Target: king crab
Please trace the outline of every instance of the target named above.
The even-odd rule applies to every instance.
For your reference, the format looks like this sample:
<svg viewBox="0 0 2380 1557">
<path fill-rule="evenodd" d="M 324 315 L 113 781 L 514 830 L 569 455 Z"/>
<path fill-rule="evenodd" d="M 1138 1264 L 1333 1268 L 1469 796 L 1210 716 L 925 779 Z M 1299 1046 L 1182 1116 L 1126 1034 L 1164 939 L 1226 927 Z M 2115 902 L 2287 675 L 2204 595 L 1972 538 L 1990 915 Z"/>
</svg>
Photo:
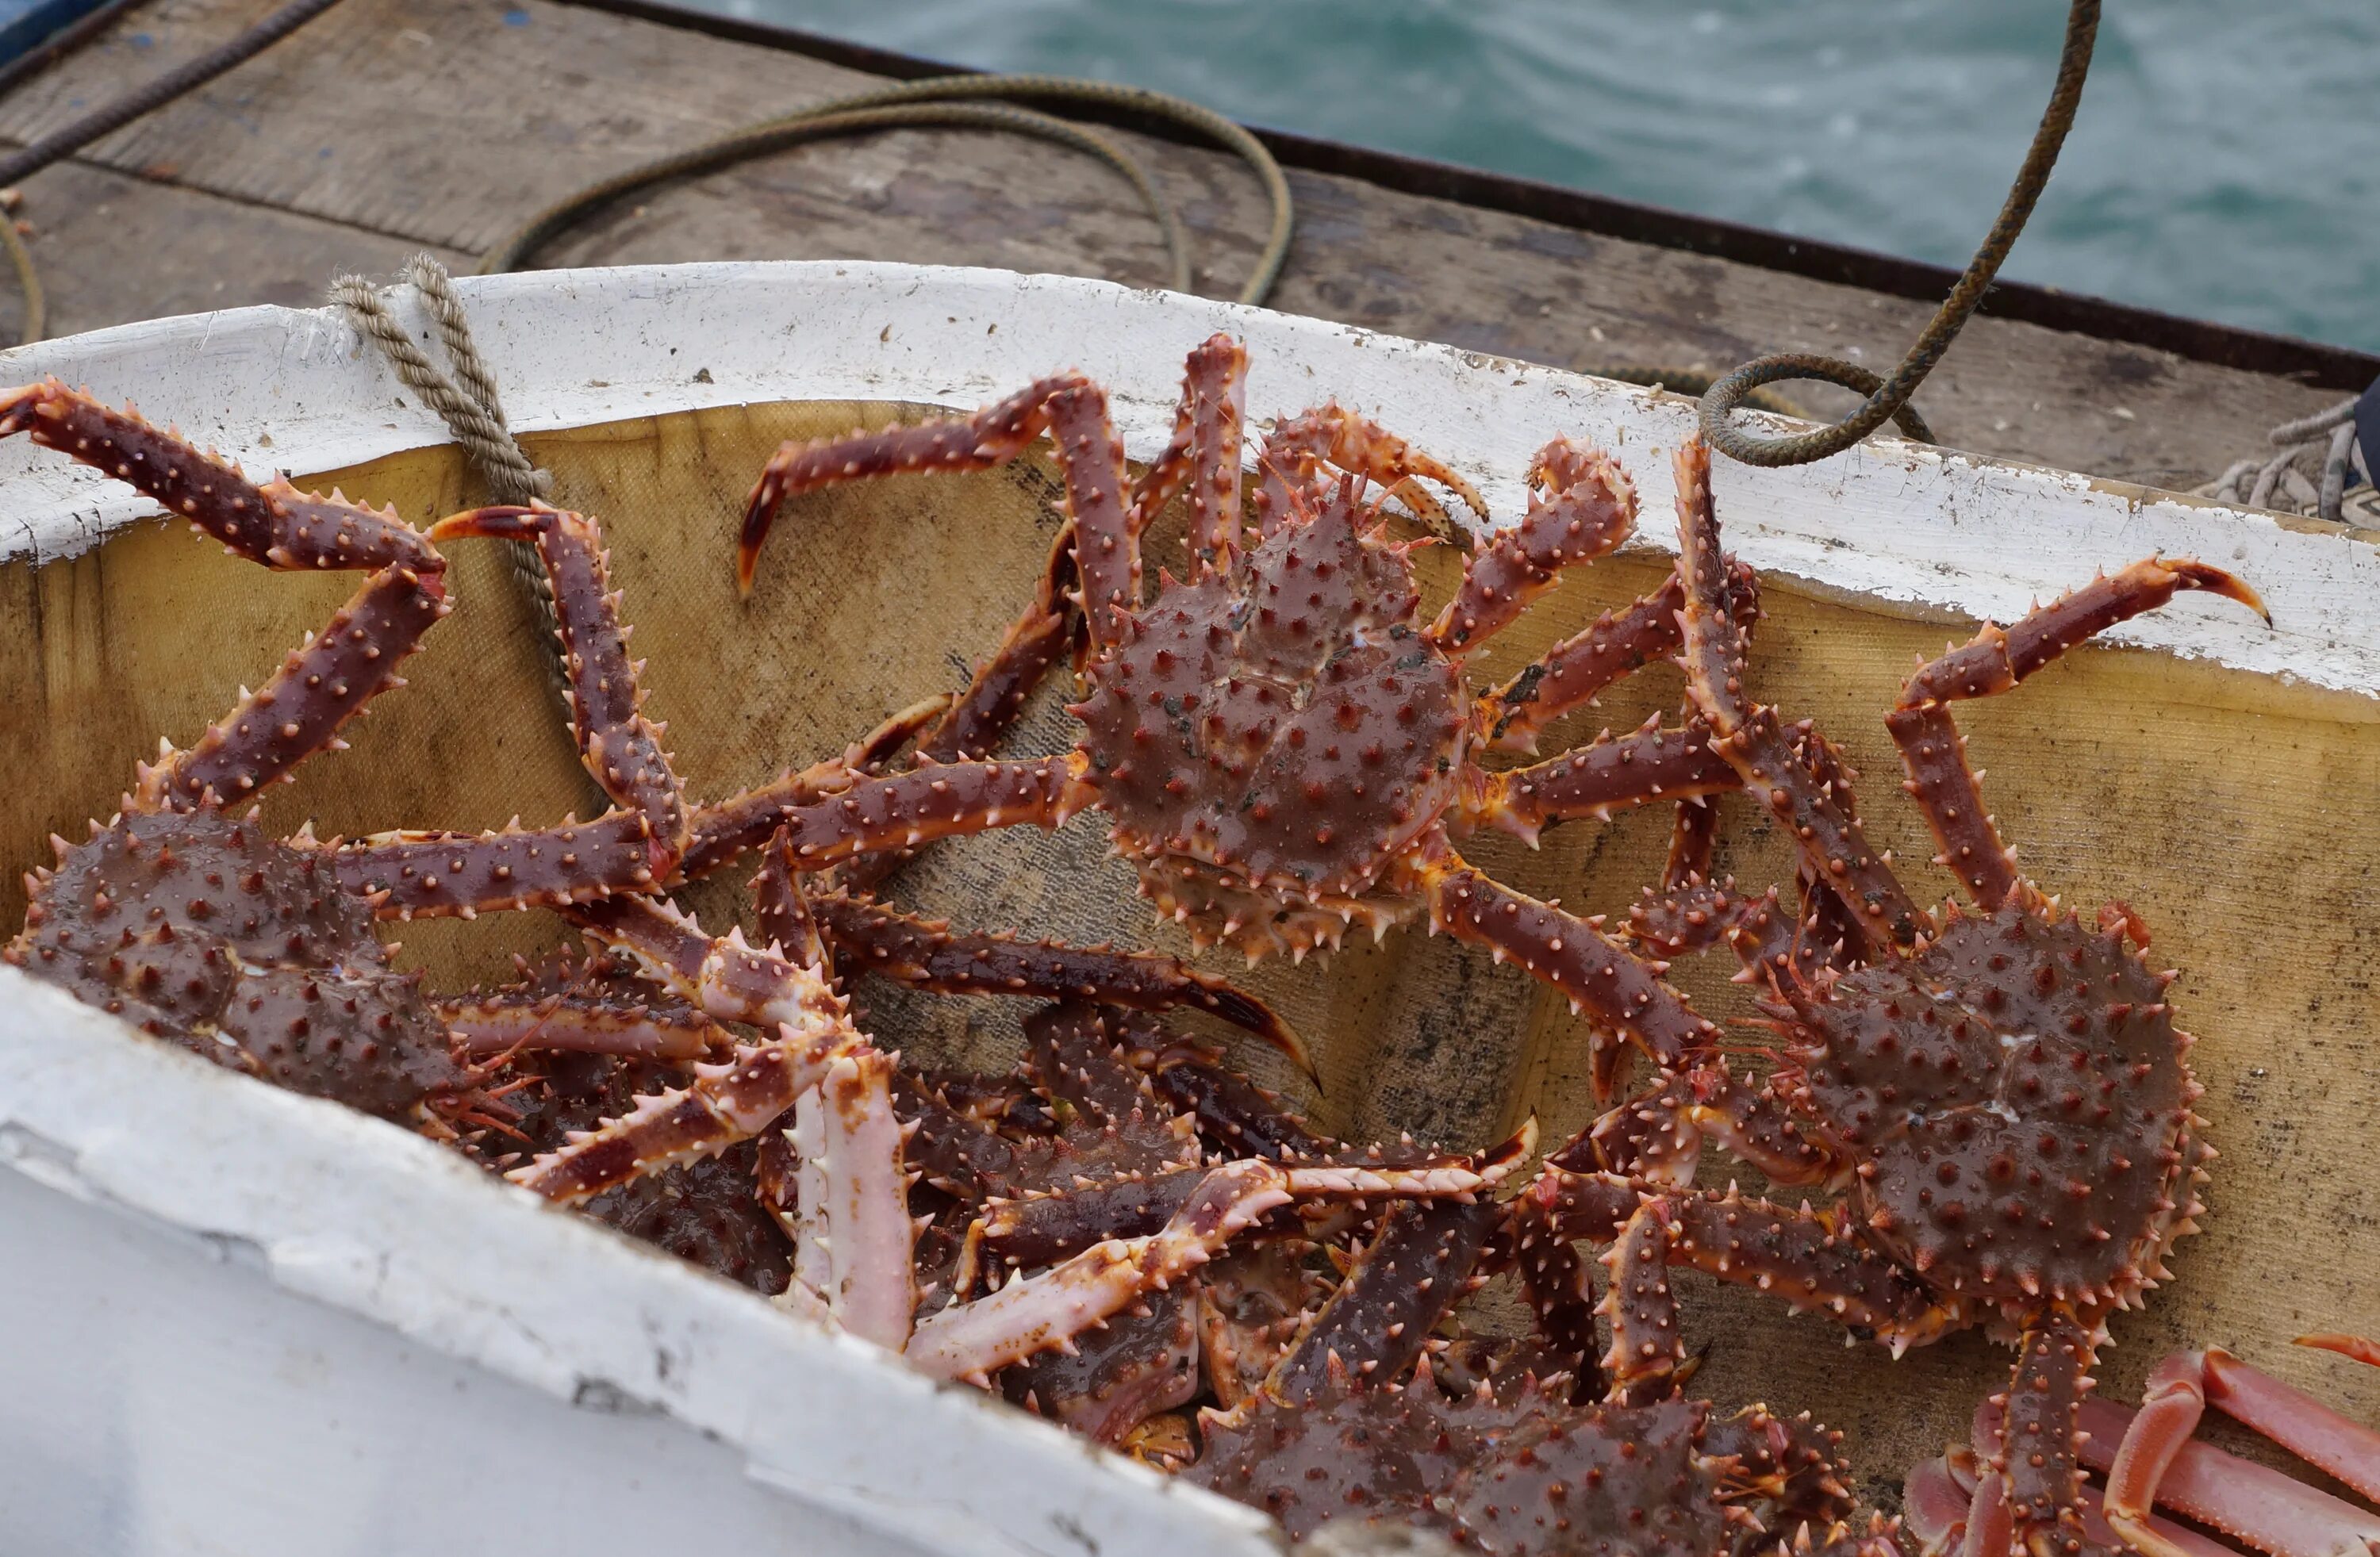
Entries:
<svg viewBox="0 0 2380 1557">
<path fill-rule="evenodd" d="M 2111 904 L 2095 933 L 2021 875 L 1985 810 L 1948 705 L 2004 691 L 2094 633 L 2196 588 L 2262 609 L 2252 591 L 2227 573 L 2192 561 L 2144 561 L 1922 666 L 1888 719 L 1916 801 L 1977 909 L 1922 911 L 1860 831 L 1845 771 L 1826 777 L 1747 690 L 1744 643 L 1728 613 L 1706 450 L 1696 441 L 1677 456 L 1684 668 L 1715 749 L 1798 840 L 1804 874 L 1831 895 L 1836 944 L 1813 949 L 1779 929 L 1774 894 L 1752 899 L 1695 877 L 1638 917 L 1637 932 L 1671 954 L 1725 936 L 1767 989 L 1767 1087 L 1742 1082 L 1707 1042 L 1555 1157 L 1526 1196 L 1544 1217 L 1529 1238 L 1539 1254 L 1582 1228 L 1563 1225 L 1583 1170 L 1609 1167 L 1663 1189 L 1676 1210 L 1670 1236 L 1678 1257 L 1723 1279 L 1757 1285 L 1900 1349 L 1981 1323 L 2013 1334 L 2021 1355 L 2006 1403 L 2011 1441 L 2032 1447 L 1998 1455 L 1985 1487 L 2002 1503 L 1995 1526 L 2040 1557 L 2065 1557 L 2083 1546 L 2072 1431 L 2107 1312 L 2140 1301 L 2176 1239 L 2193 1230 L 2207 1148 L 2192 1105 L 2201 1094 L 2165 995 L 2176 975 L 2150 971 L 2138 955 L 2148 935 L 2130 909 Z M 1716 1139 L 1780 1185 L 1830 1184 L 1846 1191 L 1838 1206 L 1795 1213 L 1756 1200 L 1689 1188 L 1702 1139 Z M 1645 1020 L 1670 1032 L 1690 1020 L 1683 1000 L 1661 984 Z M 1539 1277 L 1540 1300 L 1555 1301 L 1560 1282 Z"/>
<path fill-rule="evenodd" d="M 1021 765 L 957 761 L 856 783 L 831 802 L 783 807 L 798 870 L 825 870 L 865 851 L 1023 823 L 1055 827 L 1084 808 L 1098 807 L 1160 914 L 1183 923 L 1198 945 L 1225 941 L 1255 959 L 1333 946 L 1358 922 L 1378 934 L 1415 916 L 1521 961 L 1606 1026 L 1624 1029 L 1665 1060 L 1682 1063 L 1717 1031 L 1658 992 L 1658 977 L 1591 923 L 1494 883 L 1458 854 L 1454 839 L 1486 825 L 1534 840 L 1543 826 L 1666 798 L 1695 802 L 1742 782 L 1700 726 L 1645 729 L 1508 772 L 1482 769 L 1473 753 L 1492 739 L 1524 745 L 1546 720 L 1679 642 L 1668 588 L 1580 634 L 1498 692 L 1475 699 L 1464 687 L 1461 658 L 1511 622 L 1566 569 L 1608 554 L 1632 533 L 1635 493 L 1606 455 L 1558 439 L 1534 458 L 1529 512 L 1471 555 L 1459 590 L 1433 622 L 1421 622 L 1408 546 L 1389 542 L 1367 480 L 1436 516 L 1417 479 L 1441 482 L 1483 513 L 1477 495 L 1447 467 L 1334 404 L 1280 422 L 1265 440 L 1251 534 L 1240 501 L 1245 351 L 1220 334 L 1191 353 L 1173 441 L 1133 491 L 1100 388 L 1076 372 L 1046 379 L 970 417 L 779 449 L 757 483 L 738 559 L 746 585 L 783 500 L 832 483 L 893 472 L 978 470 L 1016 457 L 1048 431 L 1065 483 L 1062 575 L 1076 581 L 1089 654 L 1078 744 L 1069 754 Z M 1190 514 L 1188 573 L 1143 602 L 1139 537 L 1166 497 L 1186 484 Z M 1747 578 L 1730 605 L 1751 610 Z"/>
</svg>

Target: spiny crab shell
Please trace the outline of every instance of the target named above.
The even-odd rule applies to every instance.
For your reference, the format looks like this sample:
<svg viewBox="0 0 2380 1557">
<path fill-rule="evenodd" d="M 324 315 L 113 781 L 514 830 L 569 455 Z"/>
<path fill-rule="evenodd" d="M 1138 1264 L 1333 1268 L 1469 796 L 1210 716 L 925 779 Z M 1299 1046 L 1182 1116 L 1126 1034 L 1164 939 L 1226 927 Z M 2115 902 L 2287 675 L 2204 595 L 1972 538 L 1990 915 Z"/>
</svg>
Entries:
<svg viewBox="0 0 2380 1557">
<path fill-rule="evenodd" d="M 2192 1104 L 2203 1093 L 2184 1057 L 2192 1039 L 2176 1030 L 2165 995 L 2175 974 L 2151 972 L 2125 942 L 2131 920 L 2119 914 L 2095 932 L 2026 888 L 1987 915 L 1947 910 L 1937 934 L 1918 951 L 1785 988 L 1788 1038 L 1776 1084 L 1841 1162 L 1853 1165 L 1856 1202 L 1876 1241 L 1940 1290 L 2015 1311 L 2042 1298 L 2132 1301 L 2184 1225 L 2202 1165 L 2216 1153 L 2195 1136 Z"/>
<path fill-rule="evenodd" d="M 1384 539 L 1379 514 L 1342 481 L 1318 505 L 1266 534 L 1234 574 L 1182 582 L 1168 576 L 1153 601 L 1132 615 L 1116 646 L 1088 668 L 1089 694 L 1072 708 L 1086 727 L 1080 745 L 1119 850 L 1139 868 L 1142 890 L 1203 944 L 1224 940 L 1254 955 L 1334 943 L 1354 918 L 1381 933 L 1423 906 L 1382 879 L 1400 857 L 1439 823 L 1456 800 L 1468 726 L 1468 697 L 1458 665 L 1414 625 L 1419 600 L 1405 547 Z"/>
<path fill-rule="evenodd" d="M 371 906 L 341 889 L 325 862 L 271 839 L 261 826 L 206 810 L 188 814 L 133 812 L 100 827 L 80 846 L 58 842 L 56 867 L 32 875 L 25 928 L 0 954 L 93 1005 L 220 1064 L 385 1117 L 405 1118 L 423 1104 L 460 1098 L 471 1085 L 412 975 L 396 972 L 371 928 Z"/>
</svg>

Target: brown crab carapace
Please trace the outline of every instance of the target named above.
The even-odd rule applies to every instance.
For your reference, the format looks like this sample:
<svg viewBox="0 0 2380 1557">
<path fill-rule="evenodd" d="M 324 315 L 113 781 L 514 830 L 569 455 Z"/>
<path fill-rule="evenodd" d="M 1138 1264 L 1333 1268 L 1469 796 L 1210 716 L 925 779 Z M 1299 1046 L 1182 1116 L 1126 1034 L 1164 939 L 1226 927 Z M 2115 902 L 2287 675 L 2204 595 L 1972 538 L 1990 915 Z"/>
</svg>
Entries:
<svg viewBox="0 0 2380 1557">
<path fill-rule="evenodd" d="M 1767 989 L 1765 1085 L 1736 1076 L 1710 1044 L 1557 1155 L 1531 1193 L 1557 1225 L 1575 1171 L 1602 1166 L 1670 1189 L 1679 1258 L 1726 1279 L 1755 1284 L 1900 1349 L 1970 1325 L 1991 1323 L 2017 1334 L 2020 1358 L 2007 1404 L 2012 1448 L 1995 1466 L 2005 1517 L 1992 1527 L 2040 1557 L 2071 1557 L 2081 1539 L 2072 1431 L 2106 1313 L 2136 1301 L 2164 1275 L 2168 1249 L 2193 1227 L 2206 1160 L 2194 1080 L 2167 995 L 2175 974 L 2152 971 L 2138 955 L 2147 937 L 2136 914 L 2115 904 L 2089 927 L 2021 875 L 1985 813 L 1949 705 L 2006 690 L 2095 632 L 2197 588 L 2262 608 L 2238 579 L 2197 561 L 2150 560 L 2098 580 L 1918 670 L 1887 722 L 1942 854 L 1976 906 L 1923 911 L 1861 832 L 1846 770 L 1813 760 L 1813 731 L 1797 738 L 1751 695 L 1742 632 L 1730 617 L 1706 452 L 1697 441 L 1677 456 L 1685 670 L 1714 749 L 1799 842 L 1804 877 L 1829 899 L 1830 943 L 1815 947 L 1777 912 L 1775 894 L 1748 899 L 1697 877 L 1647 904 L 1637 933 L 1670 955 L 1725 937 Z M 1835 1185 L 1841 1201 L 1817 1212 L 1689 1189 L 1699 1142 L 1713 1138 L 1781 1185 Z"/>
<path fill-rule="evenodd" d="M 1496 884 L 1462 860 L 1454 840 L 1484 825 L 1534 839 L 1544 825 L 1661 799 L 1694 801 L 1741 783 L 1699 727 L 1642 730 L 1506 773 L 1482 769 L 1474 752 L 1500 730 L 1513 742 L 1679 641 L 1665 593 L 1557 649 L 1545 664 L 1482 699 L 1466 690 L 1461 662 L 1572 566 L 1606 555 L 1632 533 L 1636 499 L 1626 475 L 1606 455 L 1558 439 L 1536 456 L 1528 513 L 1473 552 L 1454 597 L 1425 623 L 1406 545 L 1390 540 L 1367 482 L 1437 513 L 1416 483 L 1427 477 L 1482 505 L 1452 471 L 1336 404 L 1283 421 L 1264 440 L 1252 526 L 1240 501 L 1245 353 L 1221 335 L 1191 353 L 1174 440 L 1135 489 L 1099 387 L 1076 373 L 1045 380 L 971 417 L 779 450 L 753 492 L 739 561 L 746 580 L 783 500 L 835 482 L 897 471 L 978 469 L 1016 456 L 1047 430 L 1064 478 L 1065 538 L 1090 649 L 1075 751 L 1036 763 L 951 762 L 856 784 L 827 803 L 785 806 L 796 869 L 820 871 L 867 851 L 1021 823 L 1050 827 L 1096 806 L 1160 915 L 1256 958 L 1331 946 L 1357 923 L 1379 933 L 1427 910 L 1433 924 L 1517 960 L 1609 1027 L 1678 1062 L 1714 1031 L 1658 994 L 1658 976 L 1586 921 Z M 1190 519 L 1187 572 L 1143 599 L 1139 537 L 1160 504 L 1186 485 Z"/>
<path fill-rule="evenodd" d="M 2142 1407 L 2135 1412 L 2099 1398 L 2085 1399 L 2080 1411 L 2081 1459 L 2105 1484 L 2082 1487 L 2080 1499 L 2084 1537 L 2098 1549 L 2128 1548 L 2144 1557 L 2235 1557 L 2230 1548 L 2152 1512 L 2160 1506 L 2273 1557 L 2370 1557 L 2380 1552 L 2380 1515 L 2312 1484 L 2195 1440 L 2192 1435 L 2210 1404 L 2369 1502 L 2380 1503 L 2380 1428 L 2360 1424 L 2219 1348 L 2168 1356 L 2152 1370 Z M 1996 1401 L 1978 1408 L 1972 1442 L 1912 1468 L 1905 1498 L 1912 1532 L 1925 1557 L 2006 1546 L 2006 1531 L 1989 1528 L 1996 1517 L 1993 1463 L 2003 1454 L 2004 1411 Z M 2301 1336 L 2299 1344 L 2380 1366 L 2380 1345 L 2353 1335 Z M 1971 1544 L 1973 1527 L 1985 1532 Z"/>
</svg>

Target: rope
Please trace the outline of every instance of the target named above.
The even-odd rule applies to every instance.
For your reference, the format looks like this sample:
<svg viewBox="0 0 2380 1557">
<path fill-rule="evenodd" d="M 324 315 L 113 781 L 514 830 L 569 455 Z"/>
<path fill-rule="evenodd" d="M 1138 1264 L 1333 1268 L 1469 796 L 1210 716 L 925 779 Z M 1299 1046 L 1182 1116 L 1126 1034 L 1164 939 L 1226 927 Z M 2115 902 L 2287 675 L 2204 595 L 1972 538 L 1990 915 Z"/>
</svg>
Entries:
<svg viewBox="0 0 2380 1557">
<path fill-rule="evenodd" d="M 383 293 L 366 278 L 348 274 L 334 281 L 329 295 L 360 333 L 376 345 L 402 380 L 442 417 L 461 445 L 496 501 L 509 505 L 543 502 L 552 489 L 552 473 L 535 466 L 510 434 L 493 377 L 473 342 L 468 321 L 448 272 L 434 257 L 423 252 L 410 259 L 401 275 L 420 296 L 434 322 L 453 376 L 439 368 L 395 316 Z M 507 540 L 504 544 L 510 569 L 532 610 L 550 651 L 544 658 L 554 687 L 567 705 L 567 680 L 559 651 L 558 620 L 550 580 L 531 543 Z"/>
<path fill-rule="evenodd" d="M 1294 223 L 1288 181 L 1269 151 L 1243 127 L 1193 103 L 1144 89 L 1043 75 L 966 75 L 928 78 L 831 101 L 750 126 L 697 147 L 632 168 L 573 193 L 537 214 L 492 248 L 479 269 L 484 274 L 516 269 L 529 253 L 613 198 L 668 178 L 709 171 L 810 139 L 893 127 L 957 125 L 1038 136 L 1093 155 L 1128 178 L 1163 231 L 1175 290 L 1189 291 L 1193 281 L 1186 243 L 1174 213 L 1139 163 L 1114 142 L 1079 125 L 1027 110 L 967 102 L 971 99 L 1037 99 L 1085 103 L 1164 119 L 1207 134 L 1246 163 L 1263 184 L 1271 211 L 1267 241 L 1237 300 L 1257 305 L 1269 295 L 1285 263 Z"/>
<path fill-rule="evenodd" d="M 1704 394 L 1699 411 L 1702 432 L 1713 448 L 1742 463 L 1771 467 L 1810 463 L 1845 450 L 1892 418 L 1912 437 L 1933 442 L 1932 434 L 1906 404 L 1978 307 L 2007 254 L 2018 238 L 2050 175 L 2079 104 L 2094 46 L 2100 15 L 2100 0 L 2071 0 L 2055 88 L 2023 163 L 1992 228 L 1951 292 L 1909 352 L 1888 379 L 1839 358 L 1812 354 L 1779 354 L 1755 358 L 1724 376 Z M 1789 380 L 1817 380 L 1840 384 L 1868 397 L 1860 409 L 1840 421 L 1806 433 L 1758 438 L 1733 424 L 1730 415 L 1758 386 Z"/>
<path fill-rule="evenodd" d="M 2194 489 L 2194 494 L 2228 504 L 2280 510 L 2342 523 L 2350 471 L 2358 462 L 2358 435 L 2354 416 L 2362 397 L 2352 397 L 2323 410 L 2276 427 L 2267 438 L 2277 453 L 2236 461 L 2213 481 Z M 2378 472 L 2373 471 L 2373 450 L 2361 450 L 2366 486 Z"/>
</svg>

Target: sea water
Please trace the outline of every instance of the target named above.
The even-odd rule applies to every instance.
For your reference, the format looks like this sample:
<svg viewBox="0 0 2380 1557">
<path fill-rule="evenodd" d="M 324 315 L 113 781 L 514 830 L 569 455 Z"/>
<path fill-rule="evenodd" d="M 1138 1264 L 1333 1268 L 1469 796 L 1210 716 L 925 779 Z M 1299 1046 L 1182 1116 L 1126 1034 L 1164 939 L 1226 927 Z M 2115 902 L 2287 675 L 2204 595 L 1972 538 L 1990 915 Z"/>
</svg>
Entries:
<svg viewBox="0 0 2380 1557">
<path fill-rule="evenodd" d="M 1485 168 L 1955 266 L 1964 263 L 2002 200 L 2049 92 L 2067 9 L 2062 0 L 698 0 L 701 6 L 977 67 L 1093 77 L 1174 92 L 1245 121 Z M 2005 274 L 2174 312 L 2380 351 L 2380 0 L 2108 0 L 2082 107 L 2057 173 Z"/>
</svg>

